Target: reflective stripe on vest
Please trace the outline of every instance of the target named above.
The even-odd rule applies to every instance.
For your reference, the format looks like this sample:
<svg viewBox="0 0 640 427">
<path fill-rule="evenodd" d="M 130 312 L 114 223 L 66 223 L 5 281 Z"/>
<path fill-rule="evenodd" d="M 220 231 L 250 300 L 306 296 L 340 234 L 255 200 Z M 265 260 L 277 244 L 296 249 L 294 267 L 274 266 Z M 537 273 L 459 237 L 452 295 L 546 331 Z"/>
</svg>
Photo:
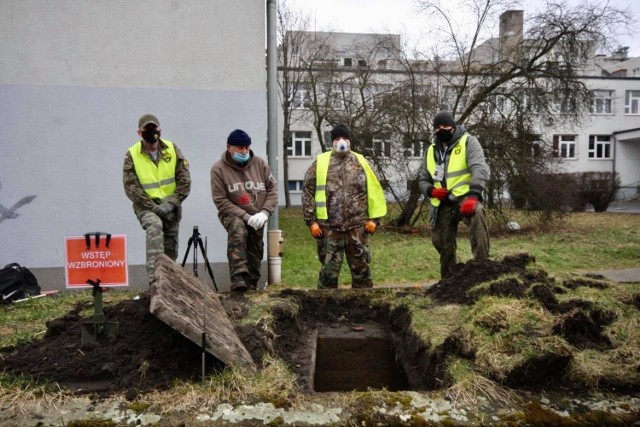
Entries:
<svg viewBox="0 0 640 427">
<path fill-rule="evenodd" d="M 464 133 L 459 140 L 457 145 L 451 151 L 445 174 L 447 184 L 447 188 L 451 193 L 457 197 L 467 194 L 470 190 L 471 174 L 466 161 L 466 144 L 469 133 Z M 426 160 L 426 167 L 431 176 L 434 176 L 436 168 L 436 163 L 434 154 L 435 146 L 433 143 L 428 149 Z M 429 198 L 433 206 L 439 206 L 440 202 L 437 198 Z M 434 188 L 442 188 L 441 181 L 434 180 Z"/>
<path fill-rule="evenodd" d="M 370 166 L 364 157 L 358 153 L 352 152 L 355 156 L 365 171 L 367 190 L 368 218 L 379 218 L 385 216 L 387 212 L 386 201 L 382 187 Z M 328 215 L 326 203 L 326 183 L 331 153 L 333 152 L 329 151 L 318 155 L 316 165 L 316 188 L 315 197 L 316 217 L 319 219 L 328 219 Z"/>
<path fill-rule="evenodd" d="M 153 199 L 161 199 L 174 193 L 176 188 L 175 177 L 175 171 L 177 163 L 177 158 L 174 146 L 172 142 L 165 140 L 161 140 L 168 147 L 158 155 L 162 156 L 157 166 L 146 152 L 142 152 L 140 142 L 136 143 L 129 149 L 134 165 L 137 177 L 146 194 Z"/>
</svg>

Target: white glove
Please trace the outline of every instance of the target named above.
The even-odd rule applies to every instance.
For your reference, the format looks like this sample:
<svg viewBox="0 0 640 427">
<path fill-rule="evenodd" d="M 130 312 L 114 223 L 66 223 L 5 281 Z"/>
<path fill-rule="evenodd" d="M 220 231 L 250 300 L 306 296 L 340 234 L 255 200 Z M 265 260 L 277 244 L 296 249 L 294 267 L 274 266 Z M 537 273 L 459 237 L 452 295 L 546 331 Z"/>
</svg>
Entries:
<svg viewBox="0 0 640 427">
<path fill-rule="evenodd" d="M 248 222 L 248 225 L 252 227 L 256 230 L 263 228 L 266 223 L 268 219 L 268 215 L 263 212 L 258 213 L 251 216 Z"/>
</svg>

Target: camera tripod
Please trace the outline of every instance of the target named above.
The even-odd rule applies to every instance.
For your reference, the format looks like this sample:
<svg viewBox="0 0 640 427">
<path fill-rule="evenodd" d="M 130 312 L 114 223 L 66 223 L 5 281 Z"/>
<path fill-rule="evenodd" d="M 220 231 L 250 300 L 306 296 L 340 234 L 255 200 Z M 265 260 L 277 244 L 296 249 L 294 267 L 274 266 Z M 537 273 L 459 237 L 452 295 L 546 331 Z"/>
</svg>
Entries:
<svg viewBox="0 0 640 427">
<path fill-rule="evenodd" d="M 213 283 L 214 288 L 218 293 L 218 289 L 215 281 L 214 276 L 207 257 L 206 251 L 199 233 L 198 226 L 194 226 L 192 236 L 189 238 L 187 247 L 182 263 L 182 267 L 184 267 L 190 250 L 193 244 L 193 272 L 194 276 L 198 277 L 198 248 L 199 248 L 204 259 L 207 271 Z"/>
</svg>

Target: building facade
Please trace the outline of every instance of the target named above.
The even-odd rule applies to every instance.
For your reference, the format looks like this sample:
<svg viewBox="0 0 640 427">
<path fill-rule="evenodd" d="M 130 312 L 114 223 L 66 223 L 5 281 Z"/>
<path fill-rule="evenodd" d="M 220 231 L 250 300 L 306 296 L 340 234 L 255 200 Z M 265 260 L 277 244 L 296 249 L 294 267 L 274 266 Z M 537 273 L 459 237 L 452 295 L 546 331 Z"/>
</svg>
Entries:
<svg viewBox="0 0 640 427">
<path fill-rule="evenodd" d="M 183 3 L 171 0 L 103 1 L 69 0 L 4 0 L 0 20 L 0 135 L 4 152 L 0 159 L 0 236 L 0 265 L 17 262 L 33 270 L 44 290 L 64 287 L 64 238 L 96 231 L 127 235 L 130 286 L 148 286 L 145 271 L 145 237 L 122 187 L 122 165 L 127 148 L 138 140 L 137 127 L 139 116 L 153 112 L 161 121 L 162 137 L 175 142 L 189 161 L 193 187 L 184 204 L 180 235 L 180 257 L 185 251 L 195 225 L 208 243 L 208 255 L 221 283 L 227 280 L 226 232 L 219 223 L 210 192 L 210 168 L 225 149 L 227 134 L 239 127 L 253 137 L 253 150 L 260 156 L 266 155 L 267 115 L 265 53 L 265 3 L 248 0 L 196 0 Z"/>
<path fill-rule="evenodd" d="M 329 89 L 334 94 L 339 94 L 346 106 L 348 94 L 362 92 L 367 85 L 370 92 L 391 95 L 396 87 L 405 84 L 409 78 L 417 81 L 416 86 L 429 85 L 441 109 L 454 110 L 452 84 L 455 80 L 457 69 L 455 63 L 443 61 L 401 63 L 400 57 L 391 53 L 400 43 L 399 35 L 327 33 L 308 33 L 308 39 L 322 42 L 304 44 L 308 48 L 324 54 L 322 58 L 324 67 L 305 64 L 308 68 L 307 76 L 301 74 L 298 89 L 289 94 L 292 100 L 290 113 L 291 121 L 288 148 L 288 186 L 292 206 L 300 203 L 304 172 L 322 150 L 322 144 L 329 148 L 331 144 L 326 135 L 336 121 L 346 121 L 351 116 L 365 115 L 364 108 L 349 111 L 348 107 L 334 108 L 312 107 L 312 103 L 325 102 L 322 97 L 313 97 L 313 87 L 328 87 L 317 84 L 325 72 L 332 85 L 349 83 L 350 89 Z M 538 120 L 535 129 L 541 140 L 549 141 L 555 156 L 563 159 L 560 172 L 614 172 L 619 174 L 622 187 L 617 197 L 628 199 L 638 197 L 640 185 L 640 58 L 627 58 L 627 49 L 622 48 L 609 56 L 593 54 L 582 66 L 578 73 L 581 80 L 593 94 L 593 103 L 590 110 L 579 123 L 564 119 L 561 110 L 553 119 Z M 364 135 L 360 151 L 389 159 L 400 152 L 405 161 L 400 169 L 397 161 L 388 161 L 384 179 L 394 193 L 406 191 L 410 185 L 409 179 L 420 166 L 423 154 L 430 138 L 430 117 L 424 116 L 413 121 L 409 126 L 420 126 L 419 132 L 414 132 L 413 141 L 408 143 L 401 127 L 389 129 L 388 136 L 369 139 Z M 501 16 L 499 37 L 482 42 L 470 54 L 473 62 L 480 64 L 492 64 L 516 51 L 515 46 L 528 45 L 523 38 L 523 11 L 507 11 Z M 478 114 L 497 114 L 500 108 L 506 108 L 507 97 L 494 96 L 491 106 L 477 108 Z M 373 49 L 372 46 L 380 46 L 385 35 L 388 49 Z M 458 105 L 457 113 L 465 106 L 464 99 Z M 366 102 L 376 103 L 373 95 Z M 364 97 L 360 97 L 360 104 L 365 104 Z M 310 56 L 318 59 L 318 53 Z M 362 74 L 367 74 L 365 83 Z M 342 108 L 342 114 L 335 113 Z"/>
</svg>

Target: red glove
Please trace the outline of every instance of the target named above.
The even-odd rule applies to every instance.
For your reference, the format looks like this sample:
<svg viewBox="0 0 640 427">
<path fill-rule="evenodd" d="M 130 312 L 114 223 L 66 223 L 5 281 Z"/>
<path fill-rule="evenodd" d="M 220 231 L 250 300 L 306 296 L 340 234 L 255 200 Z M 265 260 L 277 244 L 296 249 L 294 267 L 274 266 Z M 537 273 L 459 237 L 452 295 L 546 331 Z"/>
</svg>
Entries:
<svg viewBox="0 0 640 427">
<path fill-rule="evenodd" d="M 369 234 L 374 234 L 377 228 L 377 224 L 373 221 L 370 220 L 365 223 L 364 228 L 365 232 Z"/>
<path fill-rule="evenodd" d="M 431 192 L 431 197 L 435 198 L 441 201 L 445 200 L 448 196 L 450 192 L 445 188 L 436 188 L 434 187 Z"/>
<path fill-rule="evenodd" d="M 323 235 L 322 229 L 321 228 L 318 223 L 313 222 L 309 227 L 310 231 L 312 236 L 317 239 L 322 237 Z"/>
<path fill-rule="evenodd" d="M 479 202 L 477 197 L 475 196 L 468 196 L 462 203 L 459 210 L 462 215 L 465 216 L 472 216 L 475 212 L 476 207 L 478 203 Z"/>
</svg>

